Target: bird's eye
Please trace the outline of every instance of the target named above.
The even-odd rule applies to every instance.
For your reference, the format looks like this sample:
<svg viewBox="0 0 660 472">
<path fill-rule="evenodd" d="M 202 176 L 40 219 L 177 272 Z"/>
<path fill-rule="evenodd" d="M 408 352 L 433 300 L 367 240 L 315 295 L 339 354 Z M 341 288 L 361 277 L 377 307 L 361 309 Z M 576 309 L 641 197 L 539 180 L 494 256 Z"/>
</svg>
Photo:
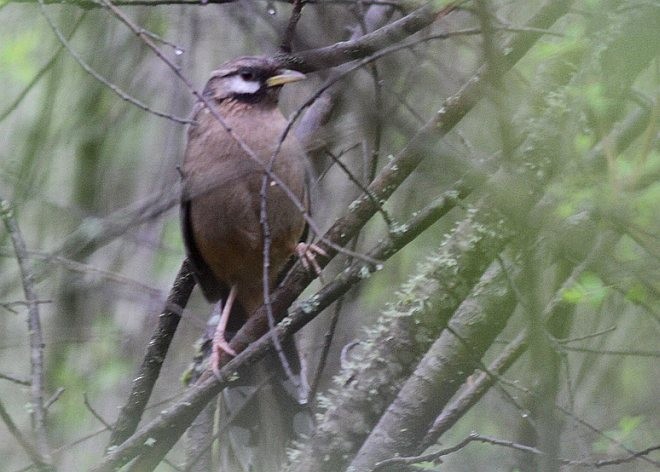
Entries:
<svg viewBox="0 0 660 472">
<path fill-rule="evenodd" d="M 250 71 L 245 71 L 240 73 L 240 76 L 243 80 L 248 81 L 255 81 L 258 79 L 257 78 L 254 72 Z"/>
</svg>

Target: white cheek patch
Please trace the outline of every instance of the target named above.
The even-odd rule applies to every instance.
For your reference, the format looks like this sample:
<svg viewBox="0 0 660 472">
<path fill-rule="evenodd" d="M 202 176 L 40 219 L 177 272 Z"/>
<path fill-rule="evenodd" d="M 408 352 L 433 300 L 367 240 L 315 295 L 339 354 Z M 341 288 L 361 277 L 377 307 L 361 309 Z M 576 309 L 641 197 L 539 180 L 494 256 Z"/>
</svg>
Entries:
<svg viewBox="0 0 660 472">
<path fill-rule="evenodd" d="M 257 92 L 261 87 L 261 83 L 258 81 L 251 81 L 245 80 L 239 76 L 230 76 L 228 82 L 228 89 L 232 92 L 238 94 L 252 94 Z"/>
</svg>

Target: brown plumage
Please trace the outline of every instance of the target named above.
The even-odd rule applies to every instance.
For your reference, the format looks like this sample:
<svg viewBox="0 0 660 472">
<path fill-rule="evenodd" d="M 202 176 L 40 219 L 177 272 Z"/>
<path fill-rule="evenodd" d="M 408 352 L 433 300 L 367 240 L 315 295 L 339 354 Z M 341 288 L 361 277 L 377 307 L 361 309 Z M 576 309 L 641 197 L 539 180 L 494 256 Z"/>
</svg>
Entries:
<svg viewBox="0 0 660 472">
<path fill-rule="evenodd" d="M 224 301 L 223 324 L 229 321 L 231 329 L 237 329 L 263 302 L 263 230 L 260 220 L 261 202 L 260 193 L 265 166 L 270 162 L 287 122 L 277 107 L 279 89 L 283 84 L 303 79 L 303 74 L 277 68 L 272 60 L 264 57 L 242 57 L 228 62 L 212 73 L 203 93 L 235 135 L 251 150 L 259 162 L 255 161 L 223 127 L 203 103 L 198 103 L 193 112 L 196 123 L 190 127 L 183 165 L 184 191 L 182 202 L 182 226 L 186 249 L 197 280 L 206 298 L 211 302 Z M 304 231 L 305 221 L 300 211 L 280 187 L 273 184 L 268 187 L 267 208 L 271 240 L 269 278 L 272 287 L 280 271 L 296 250 Z M 289 133 L 273 163 L 272 170 L 302 203 L 307 201 L 304 152 L 294 137 Z M 224 340 L 224 326 L 219 326 L 219 334 L 214 341 L 214 369 L 219 349 L 233 353 Z"/>
</svg>

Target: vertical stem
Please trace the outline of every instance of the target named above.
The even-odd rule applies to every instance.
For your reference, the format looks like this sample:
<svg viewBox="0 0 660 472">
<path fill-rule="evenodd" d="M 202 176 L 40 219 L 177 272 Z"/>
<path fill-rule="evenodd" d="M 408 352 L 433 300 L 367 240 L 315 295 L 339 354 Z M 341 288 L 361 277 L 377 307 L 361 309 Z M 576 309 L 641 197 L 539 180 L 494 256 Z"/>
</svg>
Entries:
<svg viewBox="0 0 660 472">
<path fill-rule="evenodd" d="M 28 310 L 28 325 L 30 349 L 31 380 L 30 391 L 32 409 L 31 413 L 32 425 L 35 435 L 37 449 L 45 464 L 51 463 L 50 452 L 47 440 L 46 425 L 46 411 L 44 406 L 43 357 L 43 351 L 44 347 L 37 296 L 34 290 L 34 274 L 32 268 L 28 262 L 27 252 L 24 240 L 14 216 L 10 203 L 0 197 L 0 215 L 11 238 L 22 279 L 23 290 L 26 298 Z"/>
</svg>

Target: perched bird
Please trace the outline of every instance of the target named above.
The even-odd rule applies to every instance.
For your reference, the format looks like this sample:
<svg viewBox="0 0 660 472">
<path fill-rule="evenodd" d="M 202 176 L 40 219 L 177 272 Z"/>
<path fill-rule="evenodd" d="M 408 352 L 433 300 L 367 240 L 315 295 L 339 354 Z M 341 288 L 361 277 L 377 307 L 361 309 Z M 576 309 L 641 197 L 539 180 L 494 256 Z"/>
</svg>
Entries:
<svg viewBox="0 0 660 472">
<path fill-rule="evenodd" d="M 186 250 L 197 281 L 208 302 L 223 302 L 222 314 L 213 341 L 211 365 L 216 374 L 220 352 L 234 353 L 225 338 L 225 329 L 235 331 L 263 304 L 264 230 L 260 217 L 262 206 L 261 191 L 265 170 L 269 168 L 298 200 L 308 206 L 309 197 L 306 185 L 306 167 L 304 151 L 290 132 L 275 153 L 288 122 L 278 109 L 278 96 L 282 85 L 306 78 L 302 73 L 278 68 L 272 59 L 265 57 L 241 57 L 225 63 L 212 73 L 202 94 L 214 110 L 210 110 L 203 101 L 197 103 L 193 112 L 194 123 L 188 131 L 188 141 L 182 168 L 183 192 L 181 207 L 182 228 Z M 272 180 L 267 187 L 266 210 L 271 243 L 268 278 L 272 289 L 280 272 L 293 254 L 313 258 L 313 251 L 324 253 L 318 247 L 301 242 L 306 223 L 300 210 L 279 184 Z M 231 130 L 231 135 L 218 120 L 216 112 Z"/>
</svg>

